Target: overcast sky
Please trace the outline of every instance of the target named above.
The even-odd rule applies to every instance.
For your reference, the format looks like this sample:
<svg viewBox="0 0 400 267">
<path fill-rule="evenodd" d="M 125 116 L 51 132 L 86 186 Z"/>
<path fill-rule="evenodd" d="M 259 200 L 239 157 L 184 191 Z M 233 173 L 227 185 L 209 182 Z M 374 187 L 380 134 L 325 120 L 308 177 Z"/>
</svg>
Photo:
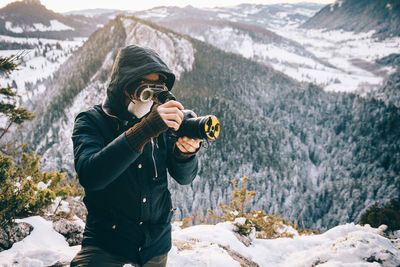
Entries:
<svg viewBox="0 0 400 267">
<path fill-rule="evenodd" d="M 41 0 L 41 3 L 47 7 L 47 8 L 57 12 L 64 12 L 74 10 L 100 8 L 115 9 L 128 10 L 143 10 L 158 6 L 179 6 L 181 7 L 189 5 L 189 4 L 196 7 L 232 6 L 244 3 L 270 4 L 281 3 L 287 3 L 310 2 L 326 4 L 334 2 L 334 0 L 263 0 L 265 1 L 257 0 L 200 0 L 196 1 L 180 0 L 139 0 L 137 1 L 121 0 L 52 0 Z M 0 0 L 0 9 L 9 3 L 16 1 L 14 0 Z"/>
</svg>

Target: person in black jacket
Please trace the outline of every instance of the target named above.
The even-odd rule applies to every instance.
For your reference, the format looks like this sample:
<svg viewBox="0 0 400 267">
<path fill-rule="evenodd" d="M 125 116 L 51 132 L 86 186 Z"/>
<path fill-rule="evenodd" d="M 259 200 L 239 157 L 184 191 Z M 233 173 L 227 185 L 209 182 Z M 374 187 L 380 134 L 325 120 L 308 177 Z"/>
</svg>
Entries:
<svg viewBox="0 0 400 267">
<path fill-rule="evenodd" d="M 173 210 L 170 193 L 168 189 L 167 172 L 179 183 L 183 185 L 191 184 L 197 173 L 198 163 L 196 154 L 200 147 L 201 140 L 195 140 L 184 137 L 174 141 L 166 136 L 166 132 L 169 128 L 178 129 L 183 119 L 183 104 L 172 100 L 160 105 L 150 102 L 143 102 L 138 99 L 137 90 L 143 86 L 156 86 L 165 90 L 171 90 L 176 77 L 153 50 L 131 45 L 120 50 L 115 61 L 105 99 L 103 103 L 77 115 L 72 136 L 74 151 L 75 168 L 81 184 L 85 190 L 84 202 L 88 211 L 85 230 L 83 236 L 82 248 L 71 262 L 71 266 L 122 266 L 127 263 L 137 266 L 166 266 L 167 254 L 171 247 L 171 222 Z"/>
</svg>

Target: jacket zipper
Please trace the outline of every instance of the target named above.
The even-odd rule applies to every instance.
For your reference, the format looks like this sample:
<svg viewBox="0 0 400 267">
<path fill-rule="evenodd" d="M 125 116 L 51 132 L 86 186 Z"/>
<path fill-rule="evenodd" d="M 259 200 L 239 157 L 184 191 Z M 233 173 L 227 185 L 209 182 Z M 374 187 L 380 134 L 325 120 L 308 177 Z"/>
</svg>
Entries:
<svg viewBox="0 0 400 267">
<path fill-rule="evenodd" d="M 157 178 L 158 177 L 157 168 L 154 155 L 154 143 L 153 139 L 151 139 L 152 149 L 152 158 L 154 166 L 155 173 L 155 177 L 153 178 Z"/>
</svg>

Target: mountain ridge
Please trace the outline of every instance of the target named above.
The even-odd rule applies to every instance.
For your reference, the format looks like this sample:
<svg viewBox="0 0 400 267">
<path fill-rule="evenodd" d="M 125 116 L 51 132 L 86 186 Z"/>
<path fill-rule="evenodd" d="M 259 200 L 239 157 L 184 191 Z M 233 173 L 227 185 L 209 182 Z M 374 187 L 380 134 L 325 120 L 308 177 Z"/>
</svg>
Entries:
<svg viewBox="0 0 400 267">
<path fill-rule="evenodd" d="M 383 1 L 379 0 L 341 0 L 325 7 L 302 25 L 302 27 L 309 29 L 315 28 L 317 29 L 334 30 L 341 29 L 346 31 L 363 32 L 374 30 L 377 37 L 384 38 L 394 36 L 400 36 L 400 5 L 399 1 L 393 0 L 387 0 Z"/>
<path fill-rule="evenodd" d="M 25 0 L 21 1 L 13 2 L 0 9 L 0 34 L 17 37 L 28 37 L 56 39 L 64 40 L 65 39 L 71 39 L 75 37 L 86 37 L 96 30 L 99 22 L 100 21 L 82 16 L 75 15 L 65 16 L 48 9 L 38 1 Z"/>
</svg>

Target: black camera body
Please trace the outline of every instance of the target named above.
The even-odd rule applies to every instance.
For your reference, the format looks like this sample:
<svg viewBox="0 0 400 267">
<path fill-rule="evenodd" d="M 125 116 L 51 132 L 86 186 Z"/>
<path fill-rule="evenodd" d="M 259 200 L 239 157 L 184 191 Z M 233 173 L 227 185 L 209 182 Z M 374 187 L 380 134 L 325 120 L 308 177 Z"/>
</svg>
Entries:
<svg viewBox="0 0 400 267">
<path fill-rule="evenodd" d="M 220 125 L 218 120 L 215 116 L 211 115 L 203 116 L 199 117 L 191 110 L 183 110 L 184 118 L 178 130 L 176 131 L 171 131 L 171 135 L 177 138 L 186 136 L 193 139 L 197 139 L 214 140 L 218 138 L 220 130 Z"/>
<path fill-rule="evenodd" d="M 218 120 L 215 116 L 211 115 L 197 117 L 196 113 L 190 110 L 183 110 L 184 118 L 181 124 L 179 130 L 175 131 L 171 129 L 170 131 L 170 136 L 177 139 L 177 138 L 186 136 L 190 138 L 195 139 L 216 140 L 218 138 L 221 128 L 220 124 Z M 170 100 L 176 100 L 175 96 L 171 92 L 167 91 L 160 91 L 152 94 L 151 96 L 156 103 L 162 104 Z"/>
</svg>

